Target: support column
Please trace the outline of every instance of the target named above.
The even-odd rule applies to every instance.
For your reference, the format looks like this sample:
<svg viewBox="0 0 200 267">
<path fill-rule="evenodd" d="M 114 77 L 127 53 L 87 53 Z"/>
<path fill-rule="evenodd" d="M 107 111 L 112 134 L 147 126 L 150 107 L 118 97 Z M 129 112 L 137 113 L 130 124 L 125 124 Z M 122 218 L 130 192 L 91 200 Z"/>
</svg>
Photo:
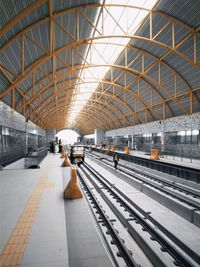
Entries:
<svg viewBox="0 0 200 267">
<path fill-rule="evenodd" d="M 50 129 L 47 129 L 46 132 L 46 138 L 47 146 L 51 140 L 55 138 L 56 133 L 56 129 L 52 129 L 54 128 Z"/>
<path fill-rule="evenodd" d="M 102 129 L 95 129 L 95 145 L 97 145 L 101 144 L 105 137 L 105 131 Z"/>
<path fill-rule="evenodd" d="M 133 151 L 134 147 L 134 134 L 132 134 L 132 141 L 131 148 Z"/>
</svg>

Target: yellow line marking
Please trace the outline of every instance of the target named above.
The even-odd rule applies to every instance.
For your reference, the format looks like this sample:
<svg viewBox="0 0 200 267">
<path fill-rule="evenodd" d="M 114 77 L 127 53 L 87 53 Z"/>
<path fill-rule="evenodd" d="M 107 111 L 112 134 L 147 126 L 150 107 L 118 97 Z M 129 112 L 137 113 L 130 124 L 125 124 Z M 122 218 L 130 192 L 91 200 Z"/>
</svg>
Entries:
<svg viewBox="0 0 200 267">
<path fill-rule="evenodd" d="M 33 224 L 35 220 L 37 211 L 39 207 L 42 195 L 45 189 L 54 187 L 54 183 L 48 182 L 48 176 L 50 172 L 50 168 L 51 164 L 48 163 L 36 186 L 34 191 L 28 201 L 21 216 L 18 221 L 7 243 L 4 248 L 2 253 L 0 256 L 0 267 L 18 267 L 20 266 L 25 249 L 27 243 L 29 239 Z"/>
</svg>

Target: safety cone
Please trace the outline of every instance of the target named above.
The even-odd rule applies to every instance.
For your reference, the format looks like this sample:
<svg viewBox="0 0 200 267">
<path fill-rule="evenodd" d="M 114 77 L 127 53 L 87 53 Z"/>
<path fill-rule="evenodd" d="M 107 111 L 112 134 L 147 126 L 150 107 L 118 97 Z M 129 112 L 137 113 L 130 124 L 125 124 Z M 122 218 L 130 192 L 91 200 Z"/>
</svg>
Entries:
<svg viewBox="0 0 200 267">
<path fill-rule="evenodd" d="M 151 149 L 151 154 L 150 159 L 155 160 L 159 160 L 160 159 L 158 150 L 156 149 Z"/>
<path fill-rule="evenodd" d="M 127 154 L 129 154 L 129 147 L 127 145 L 124 149 L 124 153 Z"/>
<path fill-rule="evenodd" d="M 81 198 L 83 197 L 81 192 L 77 184 L 77 173 L 76 168 L 75 166 L 71 166 L 71 174 L 70 172 L 71 178 L 66 188 L 65 189 L 64 194 L 64 198 L 67 199 L 74 199 Z"/>
<path fill-rule="evenodd" d="M 111 144 L 110 151 L 114 152 L 115 151 L 115 147 L 116 146 L 112 145 Z"/>
<path fill-rule="evenodd" d="M 70 165 L 69 161 L 66 155 L 65 158 L 61 166 L 64 167 L 69 167 Z"/>
<path fill-rule="evenodd" d="M 65 158 L 66 154 L 64 151 L 64 149 L 61 154 L 61 157 L 59 158 Z"/>
</svg>

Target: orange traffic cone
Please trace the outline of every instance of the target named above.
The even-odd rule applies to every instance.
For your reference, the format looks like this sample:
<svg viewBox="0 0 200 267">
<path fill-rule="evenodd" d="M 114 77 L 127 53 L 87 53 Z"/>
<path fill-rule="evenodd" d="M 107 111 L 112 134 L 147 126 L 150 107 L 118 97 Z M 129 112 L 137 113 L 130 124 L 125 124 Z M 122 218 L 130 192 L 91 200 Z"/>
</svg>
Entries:
<svg viewBox="0 0 200 267">
<path fill-rule="evenodd" d="M 129 154 L 129 147 L 126 146 L 124 149 L 124 153 L 127 154 Z"/>
<path fill-rule="evenodd" d="M 150 159 L 155 160 L 159 160 L 160 159 L 158 150 L 156 149 L 151 149 L 151 154 Z"/>
<path fill-rule="evenodd" d="M 115 146 L 113 145 L 111 145 L 110 151 L 114 152 L 115 150 Z"/>
<path fill-rule="evenodd" d="M 67 199 L 72 199 L 81 198 L 83 197 L 81 192 L 77 184 L 77 173 L 76 168 L 75 166 L 71 166 L 71 178 L 66 188 L 65 189 L 64 194 L 64 198 Z"/>
<path fill-rule="evenodd" d="M 70 165 L 69 161 L 66 155 L 65 158 L 61 166 L 64 167 L 69 167 Z"/>
<path fill-rule="evenodd" d="M 64 151 L 64 149 L 61 154 L 61 157 L 59 158 L 65 158 L 66 154 Z"/>
</svg>

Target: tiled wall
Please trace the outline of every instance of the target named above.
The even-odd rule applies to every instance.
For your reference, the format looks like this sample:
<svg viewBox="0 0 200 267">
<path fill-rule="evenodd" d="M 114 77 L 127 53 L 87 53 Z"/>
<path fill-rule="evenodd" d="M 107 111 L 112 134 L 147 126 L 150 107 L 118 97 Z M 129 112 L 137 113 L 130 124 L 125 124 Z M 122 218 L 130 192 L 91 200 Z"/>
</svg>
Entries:
<svg viewBox="0 0 200 267">
<path fill-rule="evenodd" d="M 195 113 L 191 115 L 189 115 L 176 117 L 168 119 L 164 121 L 156 121 L 149 123 L 138 125 L 137 125 L 130 127 L 117 129 L 105 132 L 105 136 L 107 137 L 112 136 L 112 137 L 119 136 L 125 136 L 135 134 L 133 135 L 140 134 L 151 133 L 168 132 L 179 131 L 192 130 L 196 130 L 200 129 L 200 113 Z"/>
</svg>

